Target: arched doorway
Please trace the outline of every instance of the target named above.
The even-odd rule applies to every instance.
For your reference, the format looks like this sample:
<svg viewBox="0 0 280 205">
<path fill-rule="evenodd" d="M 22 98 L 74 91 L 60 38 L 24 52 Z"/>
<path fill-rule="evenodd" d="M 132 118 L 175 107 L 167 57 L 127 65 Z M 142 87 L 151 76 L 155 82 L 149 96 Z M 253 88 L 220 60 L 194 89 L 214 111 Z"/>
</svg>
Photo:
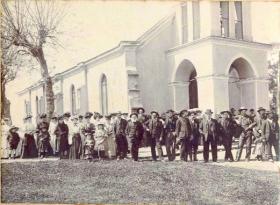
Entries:
<svg viewBox="0 0 280 205">
<path fill-rule="evenodd" d="M 103 115 L 108 114 L 108 101 L 107 84 L 107 78 L 105 74 L 102 74 L 100 84 L 101 101 L 101 111 Z"/>
<path fill-rule="evenodd" d="M 174 88 L 174 98 L 175 104 L 174 109 L 179 110 L 187 108 L 194 108 L 198 107 L 198 89 L 197 82 L 196 78 L 197 74 L 196 70 L 193 64 L 188 60 L 183 60 L 179 65 L 176 71 L 174 80 L 173 84 Z"/>
<path fill-rule="evenodd" d="M 237 109 L 241 107 L 241 106 L 245 106 L 247 108 L 255 108 L 256 106 L 256 100 L 255 91 L 256 93 L 255 83 L 254 78 L 255 80 L 255 75 L 254 71 L 248 61 L 243 58 L 239 58 L 235 60 L 234 60 L 230 67 L 229 72 L 229 79 L 228 83 L 229 95 L 229 108 L 233 108 Z"/>
</svg>

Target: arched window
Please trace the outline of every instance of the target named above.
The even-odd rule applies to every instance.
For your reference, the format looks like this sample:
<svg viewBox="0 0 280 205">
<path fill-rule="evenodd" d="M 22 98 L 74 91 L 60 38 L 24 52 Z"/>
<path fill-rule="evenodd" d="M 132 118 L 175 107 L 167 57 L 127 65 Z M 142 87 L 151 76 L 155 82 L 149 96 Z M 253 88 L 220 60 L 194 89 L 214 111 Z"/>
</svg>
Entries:
<svg viewBox="0 0 280 205">
<path fill-rule="evenodd" d="M 71 101 L 71 110 L 72 114 L 75 114 L 76 112 L 76 94 L 74 85 L 72 85 L 71 88 L 71 95 L 70 93 L 71 99 L 70 98 Z"/>
<path fill-rule="evenodd" d="M 101 110 L 103 115 L 108 114 L 108 100 L 107 85 L 107 79 L 105 75 L 103 74 L 101 78 L 100 85 L 101 101 Z"/>
</svg>

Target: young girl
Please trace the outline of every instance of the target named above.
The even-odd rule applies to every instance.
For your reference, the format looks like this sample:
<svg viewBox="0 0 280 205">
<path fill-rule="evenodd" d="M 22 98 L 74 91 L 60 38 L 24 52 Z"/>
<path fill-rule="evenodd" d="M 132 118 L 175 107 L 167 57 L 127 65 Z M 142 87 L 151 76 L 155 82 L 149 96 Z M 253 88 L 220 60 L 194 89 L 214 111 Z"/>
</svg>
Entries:
<svg viewBox="0 0 280 205">
<path fill-rule="evenodd" d="M 105 154 L 106 140 L 108 136 L 106 130 L 104 128 L 104 124 L 103 122 L 99 122 L 97 125 L 97 129 L 95 133 L 95 151 L 97 151 L 99 160 L 103 160 L 105 158 Z"/>
<path fill-rule="evenodd" d="M 93 136 L 91 134 L 87 133 L 85 137 L 85 141 L 84 148 L 85 149 L 84 154 L 84 158 L 90 162 L 91 161 L 92 161 L 94 153 L 94 149 L 95 143 Z"/>
<path fill-rule="evenodd" d="M 8 137 L 7 135 L 8 147 L 8 151 L 9 159 L 14 159 L 16 154 L 16 150 L 19 142 L 20 140 L 20 138 L 17 132 L 18 128 L 14 126 L 12 126 L 9 130 Z"/>
</svg>

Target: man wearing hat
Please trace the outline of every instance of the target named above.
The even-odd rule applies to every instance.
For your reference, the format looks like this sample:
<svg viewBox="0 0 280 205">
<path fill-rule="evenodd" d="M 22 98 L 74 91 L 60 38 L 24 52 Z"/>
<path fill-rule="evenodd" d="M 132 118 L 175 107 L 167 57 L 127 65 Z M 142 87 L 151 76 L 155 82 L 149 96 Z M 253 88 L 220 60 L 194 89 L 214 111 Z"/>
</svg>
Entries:
<svg viewBox="0 0 280 205">
<path fill-rule="evenodd" d="M 126 120 L 122 119 L 121 114 L 121 112 L 119 112 L 118 111 L 116 120 L 114 124 L 113 131 L 115 137 L 116 143 L 116 156 L 118 160 L 124 159 L 126 157 L 127 151 L 127 140 L 125 135 L 125 131 L 127 124 Z"/>
<path fill-rule="evenodd" d="M 224 145 L 225 151 L 225 161 L 228 161 L 233 162 L 234 160 L 231 149 L 232 149 L 232 139 L 234 135 L 237 125 L 235 121 L 231 118 L 231 112 L 229 111 L 223 111 L 221 112 L 222 118 L 220 122 L 219 122 L 220 124 L 222 140 L 222 144 Z"/>
<path fill-rule="evenodd" d="M 191 156 L 190 151 L 191 153 L 191 141 L 190 143 L 191 130 L 190 123 L 188 117 L 189 113 L 188 110 L 182 110 L 179 115 L 181 115 L 180 116 L 176 123 L 176 136 L 177 136 L 180 143 L 180 159 L 183 161 L 188 161 L 188 156 Z"/>
<path fill-rule="evenodd" d="M 157 161 L 156 150 L 155 148 L 157 148 L 157 153 L 158 151 L 159 158 L 162 162 L 163 159 L 163 156 L 161 144 L 162 139 L 163 135 L 163 125 L 161 121 L 159 120 L 159 116 L 158 112 L 154 111 L 152 111 L 151 114 L 151 118 L 147 123 L 147 131 L 149 132 L 150 136 L 150 140 L 151 152 L 153 161 Z"/>
<path fill-rule="evenodd" d="M 176 135 L 175 131 L 176 127 L 176 122 L 177 120 L 174 115 L 174 111 L 171 109 L 166 112 L 165 127 L 164 125 L 166 136 L 165 143 L 168 160 L 171 161 L 175 160 L 176 154 Z"/>
<path fill-rule="evenodd" d="M 278 161 L 280 160 L 279 155 L 279 130 L 278 115 L 276 113 L 272 113 L 269 115 L 269 119 L 271 130 L 271 132 L 269 140 L 269 148 L 268 152 L 269 156 L 268 155 L 269 159 L 273 159 L 272 152 L 272 148 L 273 146 L 275 151 L 276 157 L 276 161 Z"/>
<path fill-rule="evenodd" d="M 193 109 L 193 111 L 189 113 L 189 120 L 191 133 L 190 140 L 190 147 L 191 151 L 189 152 L 191 160 L 198 161 L 197 157 L 197 153 L 200 137 L 199 126 L 199 122 L 196 118 L 196 113 L 197 113 L 196 109 Z"/>
<path fill-rule="evenodd" d="M 262 145 L 262 149 L 261 149 L 263 152 L 261 158 L 267 160 L 272 160 L 270 153 L 269 154 L 270 150 L 269 140 L 271 136 L 271 125 L 268 119 L 267 118 L 266 109 L 262 107 L 259 107 L 257 111 L 259 116 L 255 119 L 256 128 L 255 126 L 255 128 L 259 134 L 259 136 L 262 140 L 263 138 Z"/>
<path fill-rule="evenodd" d="M 22 144 L 21 158 L 29 158 L 36 157 L 38 156 L 38 152 L 36 144 L 37 140 L 35 140 L 35 136 L 36 132 L 38 135 L 38 132 L 32 122 L 32 117 L 30 114 L 26 116 L 24 120 L 25 121 L 24 128 L 24 136 Z"/>
<path fill-rule="evenodd" d="M 137 113 L 133 113 L 130 115 L 130 119 L 131 119 L 128 123 L 126 129 L 126 133 L 128 140 L 129 149 L 131 153 L 131 156 L 134 161 L 138 161 L 138 156 L 139 146 L 141 142 L 144 130 L 142 124 L 138 121 L 138 117 Z"/>
<path fill-rule="evenodd" d="M 144 146 L 148 146 L 149 144 L 149 133 L 147 131 L 148 127 L 147 126 L 148 117 L 145 113 L 145 112 L 144 108 L 138 108 L 137 111 L 138 116 L 138 120 L 142 125 L 144 129 L 142 144 Z"/>
<path fill-rule="evenodd" d="M 218 159 L 217 152 L 217 146 L 219 134 L 220 134 L 219 129 L 219 125 L 216 119 L 213 119 L 212 116 L 213 113 L 211 109 L 207 109 L 205 112 L 205 117 L 202 121 L 200 125 L 200 133 L 203 137 L 203 145 L 204 147 L 203 152 L 204 162 L 208 162 L 209 160 L 209 146 L 211 143 L 212 158 L 213 162 L 217 162 L 217 157 Z"/>
<path fill-rule="evenodd" d="M 66 112 L 66 114 L 65 112 L 63 116 L 64 118 L 64 123 L 68 126 L 69 126 L 70 120 L 71 115 L 70 112 Z"/>
<path fill-rule="evenodd" d="M 252 121 L 248 115 L 246 113 L 247 109 L 244 107 L 242 107 L 239 109 L 240 115 L 237 121 L 240 125 L 242 129 L 242 133 L 240 134 L 239 141 L 238 150 L 236 154 L 236 161 L 240 161 L 240 160 L 242 153 L 243 148 L 246 142 L 246 155 L 245 157 L 246 161 L 250 161 L 251 153 L 251 149 L 253 133 L 253 128 L 256 124 L 256 123 Z"/>
</svg>

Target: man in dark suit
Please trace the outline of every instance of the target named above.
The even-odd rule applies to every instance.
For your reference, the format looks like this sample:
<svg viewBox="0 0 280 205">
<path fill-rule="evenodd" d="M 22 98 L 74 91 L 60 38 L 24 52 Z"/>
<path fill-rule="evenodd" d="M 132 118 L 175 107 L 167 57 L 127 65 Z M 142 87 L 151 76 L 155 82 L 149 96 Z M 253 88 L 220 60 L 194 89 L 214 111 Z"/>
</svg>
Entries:
<svg viewBox="0 0 280 205">
<path fill-rule="evenodd" d="M 135 112 L 130 115 L 130 119 L 132 120 L 129 120 L 126 128 L 126 134 L 128 139 L 128 143 L 131 154 L 131 156 L 134 161 L 138 161 L 138 152 L 140 143 L 142 139 L 143 133 L 143 128 L 142 124 L 138 121 L 138 116 Z"/>
<path fill-rule="evenodd" d="M 200 125 L 200 132 L 202 136 L 203 134 L 203 145 L 204 147 L 203 152 L 204 162 L 208 162 L 209 160 L 209 146 L 211 143 L 212 158 L 213 162 L 217 162 L 217 145 L 219 134 L 219 125 L 217 121 L 218 120 L 213 119 L 212 116 L 213 113 L 210 108 L 205 111 L 205 119 L 203 119 Z"/>
<path fill-rule="evenodd" d="M 159 115 L 156 111 L 152 111 L 151 114 L 151 118 L 147 123 L 148 130 L 150 135 L 150 139 L 151 151 L 153 161 L 156 161 L 157 159 L 155 147 L 157 150 L 159 157 L 160 160 L 163 161 L 163 154 L 161 144 L 162 139 L 163 135 L 163 125 L 161 121 L 159 119 Z"/>
<path fill-rule="evenodd" d="M 231 149 L 232 149 L 232 139 L 234 135 L 235 131 L 235 130 L 237 126 L 236 122 L 232 119 L 230 111 L 223 111 L 221 112 L 222 118 L 220 122 L 220 126 L 222 139 L 222 144 L 224 145 L 225 151 L 225 161 L 231 160 L 229 161 L 231 162 L 235 161 L 234 160 Z"/>
<path fill-rule="evenodd" d="M 182 161 L 186 161 L 188 160 L 188 156 L 191 151 L 191 144 L 190 139 L 191 133 L 191 129 L 188 117 L 189 112 L 187 110 L 183 110 L 180 112 L 180 116 L 176 123 L 176 135 L 178 138 L 180 145 L 180 158 Z"/>
<path fill-rule="evenodd" d="M 191 151 L 189 152 L 191 161 L 192 160 L 197 161 L 197 153 L 200 136 L 199 127 L 199 122 L 196 118 L 196 111 L 194 110 L 190 112 L 189 117 L 189 121 L 191 130 L 190 141 L 190 147 Z"/>
<path fill-rule="evenodd" d="M 116 144 L 116 155 L 118 160 L 122 159 L 126 156 L 127 148 L 126 144 L 127 142 L 126 135 L 125 137 L 125 132 L 127 124 L 126 120 L 122 119 L 121 114 L 121 112 L 118 112 L 117 114 L 117 118 L 114 124 L 113 130 L 115 138 Z"/>
<path fill-rule="evenodd" d="M 176 136 L 175 132 L 176 126 L 176 120 L 177 120 L 174 115 L 174 111 L 172 110 L 168 110 L 166 114 L 167 114 L 165 121 L 165 125 L 164 126 L 166 135 L 165 142 L 166 150 L 169 162 L 175 160 L 176 154 Z"/>
</svg>

